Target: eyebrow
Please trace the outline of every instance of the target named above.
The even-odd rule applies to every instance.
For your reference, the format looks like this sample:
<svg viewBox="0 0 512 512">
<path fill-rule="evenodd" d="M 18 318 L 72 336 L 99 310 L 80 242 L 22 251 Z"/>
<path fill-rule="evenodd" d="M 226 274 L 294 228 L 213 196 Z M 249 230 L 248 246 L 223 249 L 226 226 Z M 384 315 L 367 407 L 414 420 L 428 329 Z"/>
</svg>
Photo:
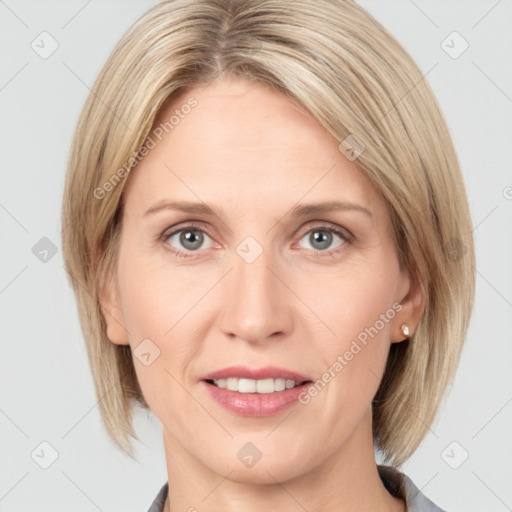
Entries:
<svg viewBox="0 0 512 512">
<path fill-rule="evenodd" d="M 349 210 L 362 212 L 370 217 L 373 217 L 372 211 L 358 204 L 343 201 L 333 200 L 324 202 L 299 205 L 294 207 L 291 211 L 291 215 L 297 217 L 302 217 L 314 214 L 318 214 L 333 211 L 345 211 Z M 199 214 L 207 216 L 219 216 L 218 212 L 213 208 L 204 203 L 183 201 L 170 201 L 163 199 L 150 208 L 144 213 L 144 217 L 165 210 L 173 210 L 193 214 Z"/>
</svg>

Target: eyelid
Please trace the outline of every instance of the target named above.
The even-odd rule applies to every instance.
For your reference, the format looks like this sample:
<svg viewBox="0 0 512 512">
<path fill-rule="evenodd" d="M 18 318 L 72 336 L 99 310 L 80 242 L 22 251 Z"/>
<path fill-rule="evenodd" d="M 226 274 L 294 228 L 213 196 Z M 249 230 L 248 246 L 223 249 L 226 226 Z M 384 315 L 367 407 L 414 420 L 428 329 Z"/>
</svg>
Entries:
<svg viewBox="0 0 512 512">
<path fill-rule="evenodd" d="M 325 221 L 315 221 L 319 223 L 312 226 L 307 227 L 302 233 L 301 237 L 310 232 L 316 230 L 320 230 L 331 231 L 346 239 L 348 241 L 355 239 L 354 235 L 346 228 L 342 226 L 332 223 Z M 315 222 L 314 220 L 310 222 Z"/>
<path fill-rule="evenodd" d="M 185 221 L 185 222 L 166 228 L 162 233 L 159 238 L 165 241 L 168 238 L 174 234 L 181 231 L 188 230 L 192 231 L 192 230 L 204 232 L 205 233 L 212 237 L 210 232 L 207 227 L 205 227 L 202 223 L 195 221 Z"/>
</svg>

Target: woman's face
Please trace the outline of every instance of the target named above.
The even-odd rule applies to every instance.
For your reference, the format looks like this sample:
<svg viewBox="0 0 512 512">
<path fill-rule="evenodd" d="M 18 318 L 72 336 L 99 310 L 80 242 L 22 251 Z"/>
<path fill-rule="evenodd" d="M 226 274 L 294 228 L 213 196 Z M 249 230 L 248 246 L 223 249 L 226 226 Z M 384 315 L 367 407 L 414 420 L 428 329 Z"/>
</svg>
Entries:
<svg viewBox="0 0 512 512">
<path fill-rule="evenodd" d="M 101 296 L 111 342 L 130 345 L 134 352 L 134 366 L 147 403 L 163 425 L 165 442 L 176 462 L 188 458 L 200 467 L 239 481 L 266 482 L 301 475 L 336 456 L 371 448 L 371 404 L 384 370 L 390 344 L 404 339 L 399 328 L 404 321 L 412 328 L 408 276 L 399 269 L 388 215 L 383 200 L 338 148 L 338 142 L 301 109 L 282 96 L 245 80 L 222 79 L 182 94 L 159 115 L 150 150 L 128 177 L 115 285 Z M 241 386 L 240 391 L 223 389 L 205 381 L 210 373 L 220 371 L 220 385 Z M 258 370 L 278 366 L 274 373 L 246 374 L 239 368 L 229 373 L 221 370 L 235 366 Z M 302 375 L 295 380 L 318 381 L 315 392 L 310 384 L 286 390 L 294 376 L 287 371 Z M 171 208 L 170 203 L 180 203 L 184 208 Z M 166 131 L 156 127 L 167 122 Z"/>
</svg>

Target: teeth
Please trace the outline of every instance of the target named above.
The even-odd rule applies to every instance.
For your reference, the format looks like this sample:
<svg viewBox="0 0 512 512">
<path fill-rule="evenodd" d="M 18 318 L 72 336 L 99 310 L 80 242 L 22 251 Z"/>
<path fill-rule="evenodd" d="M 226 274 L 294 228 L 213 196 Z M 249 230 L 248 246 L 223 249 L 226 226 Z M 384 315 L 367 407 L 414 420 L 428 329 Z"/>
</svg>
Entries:
<svg viewBox="0 0 512 512">
<path fill-rule="evenodd" d="M 300 383 L 293 380 L 289 380 L 280 378 L 275 379 L 271 378 L 259 380 L 248 379 L 244 378 L 228 378 L 224 379 L 213 380 L 214 384 L 218 387 L 242 393 L 272 393 L 276 391 L 282 391 L 286 389 L 290 389 L 300 384 Z"/>
</svg>

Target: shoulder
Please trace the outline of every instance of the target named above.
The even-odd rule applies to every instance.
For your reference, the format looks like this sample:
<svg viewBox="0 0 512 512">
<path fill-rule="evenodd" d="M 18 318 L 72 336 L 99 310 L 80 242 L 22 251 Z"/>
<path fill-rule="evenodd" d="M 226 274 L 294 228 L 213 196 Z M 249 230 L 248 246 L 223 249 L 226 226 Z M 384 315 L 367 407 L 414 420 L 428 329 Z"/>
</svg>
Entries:
<svg viewBox="0 0 512 512">
<path fill-rule="evenodd" d="M 163 512 L 165 503 L 167 497 L 168 491 L 168 481 L 162 487 L 155 498 L 147 512 Z"/>
<path fill-rule="evenodd" d="M 377 468 L 382 481 L 385 486 L 390 493 L 395 496 L 404 499 L 407 505 L 407 512 L 447 512 L 436 505 L 421 492 L 409 477 L 392 466 L 378 465 Z"/>
</svg>

